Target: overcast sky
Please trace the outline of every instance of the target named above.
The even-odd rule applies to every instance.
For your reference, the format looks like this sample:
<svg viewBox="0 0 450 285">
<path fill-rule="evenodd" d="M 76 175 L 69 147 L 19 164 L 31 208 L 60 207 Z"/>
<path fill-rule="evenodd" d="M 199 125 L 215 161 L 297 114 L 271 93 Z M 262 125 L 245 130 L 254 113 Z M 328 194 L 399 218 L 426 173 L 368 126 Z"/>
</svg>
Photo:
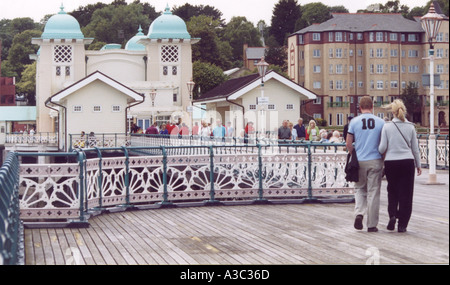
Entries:
<svg viewBox="0 0 450 285">
<path fill-rule="evenodd" d="M 170 7 L 177 6 L 181 6 L 188 2 L 192 5 L 210 5 L 220 10 L 223 14 L 226 21 L 228 21 L 234 16 L 244 16 L 255 24 L 260 20 L 265 20 L 268 25 L 270 25 L 273 7 L 280 0 L 181 0 L 141 0 L 141 2 L 149 2 L 158 12 L 163 11 L 168 3 Z M 66 12 L 70 12 L 82 6 L 99 2 L 110 3 L 114 0 L 0 0 L 0 19 L 12 19 L 18 17 L 30 17 L 37 21 L 41 20 L 45 15 L 58 13 L 61 3 L 64 4 Z M 349 11 L 353 13 L 360 9 L 364 9 L 369 5 L 375 3 L 384 3 L 388 0 L 349 0 L 345 1 L 339 0 L 297 0 L 302 5 L 313 2 L 321 2 L 329 6 L 344 5 Z M 425 5 L 428 0 L 400 0 L 400 4 L 404 4 L 411 8 Z M 134 0 L 127 0 L 128 4 Z"/>
</svg>

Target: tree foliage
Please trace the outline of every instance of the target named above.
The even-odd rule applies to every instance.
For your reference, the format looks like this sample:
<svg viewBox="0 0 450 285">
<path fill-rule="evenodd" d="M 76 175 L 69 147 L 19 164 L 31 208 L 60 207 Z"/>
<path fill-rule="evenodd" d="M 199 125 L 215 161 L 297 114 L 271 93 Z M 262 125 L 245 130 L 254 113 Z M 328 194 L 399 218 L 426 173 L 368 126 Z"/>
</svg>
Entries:
<svg viewBox="0 0 450 285">
<path fill-rule="evenodd" d="M 288 35 L 295 31 L 295 25 L 297 20 L 301 15 L 300 6 L 297 2 L 297 0 L 280 0 L 275 6 L 273 10 L 273 14 L 271 22 L 270 34 L 274 36 L 277 41 L 279 45 L 284 45 L 286 41 Z"/>
<path fill-rule="evenodd" d="M 197 17 L 202 15 L 210 17 L 214 20 L 219 22 L 222 25 L 224 25 L 224 21 L 222 17 L 223 15 L 221 11 L 211 6 L 207 5 L 206 6 L 202 5 L 192 5 L 188 3 L 178 7 L 176 5 L 172 11 L 173 14 L 178 16 L 184 20 L 186 22 L 188 22 L 193 16 Z"/>
<path fill-rule="evenodd" d="M 205 62 L 195 61 L 193 64 L 193 81 L 196 83 L 194 89 L 194 99 L 200 98 L 200 91 L 202 95 L 203 94 L 211 90 L 224 82 L 228 79 L 221 69 L 215 65 Z"/>
<path fill-rule="evenodd" d="M 402 91 L 401 95 L 399 97 L 404 103 L 407 110 L 407 116 L 408 120 L 414 122 L 417 117 L 418 116 L 414 116 L 415 113 L 420 113 L 421 103 L 421 101 L 417 87 L 414 87 L 410 84 L 408 84 Z"/>
</svg>

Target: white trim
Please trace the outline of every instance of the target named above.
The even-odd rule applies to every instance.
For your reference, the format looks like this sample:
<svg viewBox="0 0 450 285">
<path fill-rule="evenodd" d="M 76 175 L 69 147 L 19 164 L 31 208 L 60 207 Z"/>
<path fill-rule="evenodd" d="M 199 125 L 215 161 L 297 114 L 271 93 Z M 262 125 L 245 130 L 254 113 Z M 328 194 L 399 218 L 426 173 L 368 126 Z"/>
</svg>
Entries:
<svg viewBox="0 0 450 285">
<path fill-rule="evenodd" d="M 274 79 L 282 83 L 301 94 L 305 96 L 309 99 L 316 99 L 316 95 L 310 91 L 304 88 L 292 81 L 282 76 L 275 72 L 272 71 L 265 75 L 265 82 L 269 81 L 270 79 Z M 254 89 L 260 87 L 261 83 L 260 80 L 255 80 L 255 81 L 243 88 L 239 90 L 227 98 L 230 100 L 235 100 Z M 212 101 L 208 101 L 208 103 L 214 102 Z M 219 101 L 226 100 L 224 99 L 223 99 Z M 207 101 L 206 99 L 205 102 Z"/>
<path fill-rule="evenodd" d="M 78 90 L 90 84 L 96 80 L 99 80 L 108 85 L 114 88 L 124 94 L 132 98 L 134 101 L 141 102 L 144 100 L 138 93 L 122 85 L 108 77 L 99 72 L 95 72 L 87 77 L 69 87 L 58 93 L 53 97 L 51 98 L 51 102 L 59 102 L 65 98 Z"/>
</svg>

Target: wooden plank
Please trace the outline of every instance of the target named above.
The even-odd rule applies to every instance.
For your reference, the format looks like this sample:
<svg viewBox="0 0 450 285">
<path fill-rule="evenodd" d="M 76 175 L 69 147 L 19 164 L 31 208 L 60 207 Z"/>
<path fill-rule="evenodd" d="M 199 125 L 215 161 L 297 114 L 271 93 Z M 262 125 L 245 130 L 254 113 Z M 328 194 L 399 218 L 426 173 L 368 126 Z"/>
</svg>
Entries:
<svg viewBox="0 0 450 285">
<path fill-rule="evenodd" d="M 57 234 L 55 229 L 48 229 L 48 234 L 50 241 L 51 246 L 54 256 L 54 261 L 56 265 L 64 265 L 65 263 L 64 252 L 61 247 L 61 243 L 59 242 Z"/>
<path fill-rule="evenodd" d="M 32 232 L 29 230 L 25 230 L 24 233 L 24 238 L 25 262 L 23 262 L 27 265 L 34 265 L 35 263 L 35 257 Z"/>
<path fill-rule="evenodd" d="M 35 265 L 45 265 L 45 259 L 43 245 L 41 241 L 40 232 L 39 234 L 39 229 L 33 229 L 32 231 L 31 229 L 33 239 L 34 251 L 34 255 Z"/>
</svg>

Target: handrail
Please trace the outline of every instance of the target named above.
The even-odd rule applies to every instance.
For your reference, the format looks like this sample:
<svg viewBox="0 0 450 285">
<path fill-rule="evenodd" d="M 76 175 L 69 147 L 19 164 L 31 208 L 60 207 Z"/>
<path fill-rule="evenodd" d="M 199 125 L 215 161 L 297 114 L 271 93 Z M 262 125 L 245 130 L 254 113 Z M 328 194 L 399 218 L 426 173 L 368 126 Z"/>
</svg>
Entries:
<svg viewBox="0 0 450 285">
<path fill-rule="evenodd" d="M 14 153 L 9 153 L 4 164 L 0 169 L 0 265 L 10 265 L 23 264 L 23 226 L 20 219 L 19 198 L 19 194 L 18 190 L 19 186 L 19 161 L 17 157 Z"/>
<path fill-rule="evenodd" d="M 302 200 L 302 204 L 323 199 L 349 200 L 353 192 L 353 185 L 345 181 L 343 173 L 346 157 L 346 152 L 340 150 L 344 144 L 306 142 L 302 144 L 256 145 L 243 145 L 237 146 L 215 145 L 140 147 L 122 147 L 77 149 L 70 153 L 16 153 L 17 156 L 31 156 L 68 157 L 66 163 L 48 164 L 25 164 L 20 166 L 21 175 L 20 180 L 21 193 L 22 219 L 30 223 L 37 220 L 44 221 L 66 220 L 74 225 L 86 226 L 90 213 L 109 211 L 113 208 L 120 209 L 134 208 L 144 205 L 167 207 L 177 206 L 179 202 L 202 202 L 206 205 L 214 205 L 243 200 L 258 203 L 269 203 L 279 199 Z M 322 153 L 318 148 L 331 149 Z M 113 157 L 106 154 L 115 153 Z"/>
</svg>

